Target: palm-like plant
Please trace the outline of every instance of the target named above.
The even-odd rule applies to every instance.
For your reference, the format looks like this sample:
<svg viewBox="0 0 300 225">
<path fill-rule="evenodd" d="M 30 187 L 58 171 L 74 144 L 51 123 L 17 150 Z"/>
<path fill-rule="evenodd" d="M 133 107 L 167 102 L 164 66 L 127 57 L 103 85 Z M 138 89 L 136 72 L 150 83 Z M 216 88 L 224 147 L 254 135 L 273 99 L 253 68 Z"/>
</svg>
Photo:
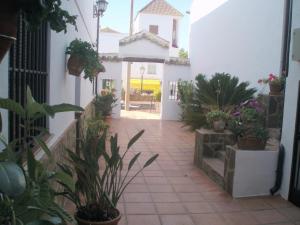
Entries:
<svg viewBox="0 0 300 225">
<path fill-rule="evenodd" d="M 117 209 L 116 211 L 117 204 L 122 194 L 130 182 L 145 168 L 152 164 L 159 155 L 152 156 L 136 173 L 129 177 L 129 173 L 137 162 L 141 154 L 142 153 L 137 153 L 130 161 L 126 170 L 124 163 L 124 159 L 132 146 L 142 135 L 145 131 L 141 131 L 132 138 L 129 142 L 126 151 L 122 154 L 118 145 L 118 134 L 115 135 L 110 138 L 110 150 L 106 150 L 107 133 L 106 129 L 102 130 L 101 134 L 89 130 L 88 128 L 86 137 L 82 140 L 80 150 L 76 154 L 67 149 L 68 155 L 67 161 L 68 160 L 71 166 L 66 164 L 60 165 L 61 169 L 70 175 L 77 178 L 75 193 L 67 186 L 65 186 L 64 195 L 74 203 L 77 209 L 76 218 L 97 222 L 112 220 L 119 216 Z"/>
<path fill-rule="evenodd" d="M 200 74 L 196 78 L 195 101 L 198 105 L 202 105 L 204 107 L 215 107 L 221 110 L 225 110 L 229 108 L 239 104 L 247 100 L 251 99 L 256 91 L 257 90 L 253 88 L 249 88 L 249 82 L 239 82 L 239 78 L 229 75 L 231 74 L 220 73 L 216 73 L 212 78 L 208 80 L 205 75 Z"/>
</svg>

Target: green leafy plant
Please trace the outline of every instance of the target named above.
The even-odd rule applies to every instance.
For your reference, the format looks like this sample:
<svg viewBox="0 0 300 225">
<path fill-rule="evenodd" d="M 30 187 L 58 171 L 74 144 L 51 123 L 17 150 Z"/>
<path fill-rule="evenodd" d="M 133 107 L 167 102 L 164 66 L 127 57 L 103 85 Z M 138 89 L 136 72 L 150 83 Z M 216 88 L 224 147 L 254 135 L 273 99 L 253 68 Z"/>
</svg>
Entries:
<svg viewBox="0 0 300 225">
<path fill-rule="evenodd" d="M 116 105 L 117 100 L 113 92 L 104 92 L 100 94 L 102 95 L 97 95 L 94 101 L 94 103 L 95 109 L 97 114 L 103 116 L 103 117 L 110 116 L 112 112 L 113 107 L 117 106 Z"/>
<path fill-rule="evenodd" d="M 84 111 L 81 107 L 68 104 L 63 104 L 51 106 L 47 104 L 36 102 L 32 96 L 30 88 L 28 86 L 26 102 L 24 106 L 10 99 L 6 99 L 0 98 L 0 108 L 8 110 L 18 115 L 21 119 L 21 125 L 24 136 L 14 140 L 8 144 L 1 137 L 0 139 L 6 148 L 0 154 L 0 162 L 5 163 L 17 163 L 19 167 L 23 170 L 27 184 L 25 192 L 18 196 L 13 198 L 9 196 L 1 199 L 0 205 L 5 206 L 10 205 L 11 213 L 15 219 L 16 223 L 21 225 L 42 224 L 65 224 L 73 220 L 55 201 L 57 194 L 52 185 L 58 182 L 67 186 L 71 189 L 74 189 L 74 184 L 71 177 L 66 173 L 59 171 L 57 172 L 46 169 L 45 165 L 37 160 L 33 152 L 33 147 L 38 146 L 44 151 L 51 161 L 52 159 L 51 152 L 45 143 L 41 138 L 48 130 L 35 126 L 35 121 L 45 116 L 49 116 L 54 117 L 55 113 L 73 111 Z M 13 173 L 9 174 L 11 180 L 13 177 Z"/>
<path fill-rule="evenodd" d="M 206 114 L 207 120 L 211 125 L 214 121 L 223 120 L 225 122 L 227 121 L 229 117 L 228 113 L 218 110 L 214 110 L 212 111 L 211 111 Z"/>
<path fill-rule="evenodd" d="M 184 49 L 183 48 L 179 50 L 179 57 L 183 59 L 188 59 L 188 52 Z"/>
<path fill-rule="evenodd" d="M 237 105 L 247 100 L 252 98 L 256 90 L 252 88 L 249 88 L 249 83 L 245 82 L 239 82 L 239 79 L 237 77 L 233 77 L 229 74 L 221 73 L 217 73 L 210 78 L 212 79 L 207 79 L 205 75 L 200 74 L 196 77 L 196 81 L 195 85 L 190 82 L 180 82 L 179 88 L 180 104 L 182 111 L 182 121 L 193 129 L 196 129 L 207 125 L 206 114 L 213 108 L 222 111 L 229 111 L 233 109 Z"/>
<path fill-rule="evenodd" d="M 266 128 L 265 123 L 266 123 L 265 118 L 266 117 L 264 108 L 262 104 L 255 99 L 251 99 L 241 104 L 238 108 L 233 111 L 229 124 L 230 130 L 238 137 L 245 137 L 249 136 L 251 137 L 255 137 L 263 141 L 265 141 L 269 138 L 268 131 Z"/>
<path fill-rule="evenodd" d="M 145 131 L 141 131 L 132 138 L 128 143 L 126 151 L 122 154 L 118 142 L 118 134 L 115 135 L 110 138 L 110 151 L 108 151 L 106 146 L 107 136 L 107 130 L 104 129 L 101 135 L 87 131 L 87 135 L 81 142 L 81 146 L 79 152 L 76 154 L 67 149 L 68 155 L 67 159 L 72 166 L 65 164 L 59 166 L 69 175 L 77 178 L 75 192 L 71 190 L 66 186 L 64 192 L 65 196 L 69 199 L 76 205 L 77 210 L 76 217 L 89 221 L 106 221 L 111 220 L 119 216 L 118 211 L 116 211 L 117 204 L 122 194 L 126 188 L 133 180 L 137 175 L 141 173 L 143 169 L 149 166 L 157 159 L 158 155 L 153 156 L 136 172 L 129 176 L 129 174 L 137 163 L 142 153 L 138 153 L 130 160 L 126 170 L 124 160 L 127 159 L 127 155 L 133 145 L 142 135 Z"/>
<path fill-rule="evenodd" d="M 36 29 L 44 22 L 48 22 L 51 29 L 57 32 L 64 31 L 66 34 L 68 24 L 75 26 L 76 30 L 76 16 L 72 16 L 65 10 L 61 9 L 62 0 L 16 0 L 16 4 L 19 10 L 23 13 L 25 22 L 29 29 Z"/>
<path fill-rule="evenodd" d="M 79 39 L 74 39 L 67 48 L 66 50 L 66 54 L 73 55 L 77 56 L 84 61 L 84 70 L 85 74 L 84 78 L 93 81 L 94 77 L 100 72 L 105 72 L 105 68 L 104 67 L 99 61 L 98 53 L 94 50 L 92 45 L 89 42 L 83 41 Z"/>
</svg>

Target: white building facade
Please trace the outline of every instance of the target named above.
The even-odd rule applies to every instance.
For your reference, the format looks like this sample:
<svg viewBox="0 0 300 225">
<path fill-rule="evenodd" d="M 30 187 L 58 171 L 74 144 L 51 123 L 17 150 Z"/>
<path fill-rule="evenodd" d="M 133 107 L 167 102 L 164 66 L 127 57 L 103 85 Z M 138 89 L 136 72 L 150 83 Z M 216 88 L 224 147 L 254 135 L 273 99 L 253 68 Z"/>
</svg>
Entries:
<svg viewBox="0 0 300 225">
<path fill-rule="evenodd" d="M 75 104 L 84 108 L 88 106 L 94 98 L 93 89 L 93 85 L 90 81 L 83 78 L 83 73 L 81 77 L 76 77 L 69 74 L 66 68 L 67 60 L 66 49 L 70 43 L 72 41 L 77 38 L 94 44 L 96 41 L 96 18 L 93 17 L 93 0 L 87 0 L 83 1 L 76 0 L 72 1 L 63 1 L 62 8 L 66 10 L 72 15 L 77 15 L 77 32 L 73 26 L 68 26 L 67 33 L 57 33 L 48 28 L 46 39 L 48 43 L 42 43 L 47 46 L 46 53 L 46 74 L 45 87 L 40 91 L 45 91 L 46 102 L 51 105 L 63 103 Z M 74 112 L 64 113 L 56 115 L 56 118 L 47 120 L 47 126 L 51 134 L 51 138 L 48 143 L 50 147 L 61 138 L 66 129 L 75 121 Z M 13 69 L 17 71 L 20 68 L 11 68 L 9 56 L 8 52 L 0 66 L 1 75 L 0 78 L 0 97 L 5 98 L 11 97 L 9 92 L 12 88 L 10 81 L 13 75 L 8 71 Z M 3 125 L 3 135 L 8 139 L 10 132 L 10 118 L 8 112 L 4 110 L 1 110 Z"/>
</svg>

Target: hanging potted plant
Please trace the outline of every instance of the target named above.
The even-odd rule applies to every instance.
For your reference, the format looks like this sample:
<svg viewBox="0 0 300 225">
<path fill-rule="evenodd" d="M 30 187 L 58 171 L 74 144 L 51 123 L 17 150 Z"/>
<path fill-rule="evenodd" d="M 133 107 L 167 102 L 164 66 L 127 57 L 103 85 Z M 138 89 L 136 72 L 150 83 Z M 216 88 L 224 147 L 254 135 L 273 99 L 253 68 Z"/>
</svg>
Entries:
<svg viewBox="0 0 300 225">
<path fill-rule="evenodd" d="M 227 120 L 228 120 L 228 114 L 224 112 L 219 110 L 214 110 L 216 111 L 211 111 L 207 113 L 206 118 L 207 118 L 207 122 L 213 127 L 214 131 L 219 132 L 224 132 Z"/>
<path fill-rule="evenodd" d="M 79 150 L 76 154 L 69 150 L 67 150 L 68 155 L 67 160 L 69 164 L 60 165 L 60 168 L 76 179 L 76 190 L 73 191 L 65 185 L 64 195 L 75 204 L 76 208 L 75 218 L 79 225 L 117 225 L 121 218 L 121 214 L 117 207 L 120 197 L 126 188 L 143 169 L 151 165 L 159 155 L 155 155 L 148 159 L 144 165 L 135 173 L 130 178 L 128 175 L 139 159 L 141 153 L 137 153 L 129 162 L 126 169 L 124 160 L 131 147 L 142 135 L 144 131 L 140 132 L 129 141 L 126 151 L 122 154 L 118 143 L 118 138 L 117 134 L 110 138 L 110 151 L 106 150 L 107 134 L 107 130 L 102 130 L 99 135 L 99 130 L 91 130 L 89 126 L 83 141 L 81 141 L 81 146 Z"/>
<path fill-rule="evenodd" d="M 270 91 L 270 95 L 280 95 L 283 88 L 284 83 L 285 81 L 284 77 L 280 76 L 280 77 L 273 74 L 269 74 L 269 75 L 268 79 L 260 79 L 258 82 L 258 83 L 263 84 L 269 84 Z"/>
<path fill-rule="evenodd" d="M 232 117 L 229 124 L 230 130 L 236 135 L 238 144 L 238 148 L 242 150 L 261 150 L 265 149 L 266 143 L 269 137 L 267 128 L 265 126 L 265 113 L 262 105 L 256 100 L 249 100 L 244 103 L 239 107 L 232 113 Z"/>
<path fill-rule="evenodd" d="M 6 53 L 10 48 L 13 43 L 16 39 L 17 35 L 17 19 L 18 13 L 22 12 L 22 17 L 28 29 L 33 30 L 37 29 L 43 21 L 49 22 L 50 28 L 56 32 L 67 31 L 67 25 L 70 24 L 76 26 L 76 16 L 72 16 L 65 10 L 61 9 L 61 0 L 3 0 L 0 5 L 0 62 L 1 62 Z"/>
<path fill-rule="evenodd" d="M 89 80 L 92 81 L 100 72 L 104 72 L 105 70 L 104 66 L 99 62 L 97 53 L 93 48 L 93 47 L 89 42 L 83 41 L 79 39 L 74 39 L 67 48 L 65 53 L 70 55 L 67 65 L 69 73 L 70 74 L 76 76 L 80 76 L 83 71 L 84 71 L 84 78 Z"/>
</svg>

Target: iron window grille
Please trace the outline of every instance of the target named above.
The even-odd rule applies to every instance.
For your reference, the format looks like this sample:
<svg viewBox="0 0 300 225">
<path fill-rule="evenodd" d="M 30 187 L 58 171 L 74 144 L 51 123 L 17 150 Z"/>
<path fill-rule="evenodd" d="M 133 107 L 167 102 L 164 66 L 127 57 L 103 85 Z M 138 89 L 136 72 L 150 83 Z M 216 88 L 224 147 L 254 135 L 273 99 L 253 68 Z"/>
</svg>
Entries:
<svg viewBox="0 0 300 225">
<path fill-rule="evenodd" d="M 35 31 L 29 31 L 26 27 L 21 15 L 19 15 L 18 22 L 18 28 L 17 39 L 10 51 L 9 62 L 9 97 L 23 105 L 26 103 L 26 90 L 28 85 L 31 88 L 32 94 L 36 101 L 42 103 L 47 101 L 47 78 L 48 80 L 47 65 L 48 27 L 48 23 L 44 23 Z M 14 113 L 10 112 L 9 117 L 9 139 L 11 140 L 23 137 L 24 131 L 21 125 L 23 122 L 19 116 Z M 36 121 L 34 125 L 43 128 L 47 128 L 47 118 L 45 117 Z M 37 130 L 32 135 L 38 135 Z"/>
<path fill-rule="evenodd" d="M 178 101 L 179 99 L 178 84 L 178 82 L 176 81 L 170 81 L 169 84 L 169 100 Z"/>
</svg>

